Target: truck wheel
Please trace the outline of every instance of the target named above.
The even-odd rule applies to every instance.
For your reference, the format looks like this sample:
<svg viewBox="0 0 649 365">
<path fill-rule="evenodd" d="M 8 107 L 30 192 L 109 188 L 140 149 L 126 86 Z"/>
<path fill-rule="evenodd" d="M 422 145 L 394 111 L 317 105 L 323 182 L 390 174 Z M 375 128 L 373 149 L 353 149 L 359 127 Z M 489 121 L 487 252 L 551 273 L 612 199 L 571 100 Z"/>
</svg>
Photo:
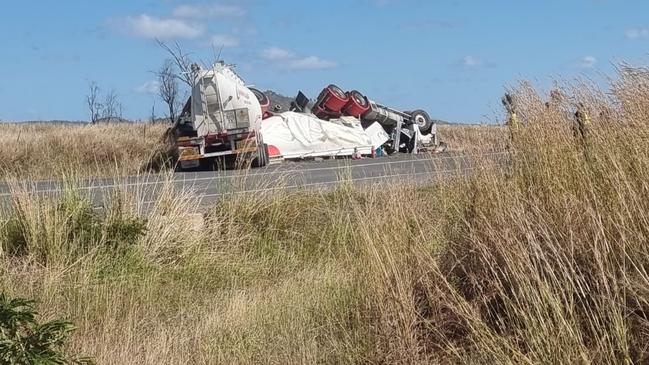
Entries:
<svg viewBox="0 0 649 365">
<path fill-rule="evenodd" d="M 253 93 L 261 105 L 270 105 L 270 100 L 268 96 L 266 94 L 259 90 L 255 88 L 249 88 Z"/>
<path fill-rule="evenodd" d="M 204 158 L 200 160 L 199 159 L 199 164 L 198 171 L 213 171 L 215 170 L 216 162 L 216 158 L 211 157 L 209 158 Z"/>
<path fill-rule="evenodd" d="M 411 121 L 419 126 L 419 129 L 422 134 L 429 134 L 431 131 L 433 123 L 426 111 L 420 110 L 416 110 L 411 113 Z"/>
<path fill-rule="evenodd" d="M 368 106 L 368 101 L 366 97 L 363 94 L 356 90 L 354 90 L 350 92 L 350 98 L 352 98 L 357 102 L 359 106 L 364 107 Z"/>
<path fill-rule="evenodd" d="M 341 88 L 336 85 L 332 84 L 331 84 L 326 87 L 329 89 L 338 97 L 342 99 L 343 99 L 346 97 L 345 93 Z"/>
<path fill-rule="evenodd" d="M 268 145 L 264 143 L 261 148 L 258 148 L 257 153 L 257 155 L 252 162 L 252 166 L 256 168 L 260 167 L 264 167 L 268 165 L 269 162 L 269 158 Z"/>
</svg>

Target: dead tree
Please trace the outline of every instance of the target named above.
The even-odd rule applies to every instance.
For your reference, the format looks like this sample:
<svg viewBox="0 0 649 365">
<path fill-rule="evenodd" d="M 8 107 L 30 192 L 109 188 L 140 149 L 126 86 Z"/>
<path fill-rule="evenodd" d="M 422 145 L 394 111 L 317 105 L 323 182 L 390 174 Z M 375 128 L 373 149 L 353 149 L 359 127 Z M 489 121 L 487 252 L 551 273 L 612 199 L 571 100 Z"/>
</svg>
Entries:
<svg viewBox="0 0 649 365">
<path fill-rule="evenodd" d="M 179 107 L 179 88 L 176 71 L 173 60 L 167 58 L 161 68 L 157 73 L 157 75 L 159 86 L 158 94 L 168 107 L 168 116 L 172 124 L 175 123 L 177 116 L 177 110 Z"/>
<path fill-rule="evenodd" d="M 118 99 L 118 97 L 114 90 L 111 90 L 105 97 L 104 102 L 102 106 L 102 118 L 108 123 L 112 121 L 112 119 L 118 116 L 118 113 L 121 109 L 121 104 Z"/>
<path fill-rule="evenodd" d="M 178 42 L 174 42 L 173 46 L 170 46 L 158 39 L 156 39 L 157 43 L 170 55 L 178 70 L 175 76 L 191 88 L 193 84 L 196 72 L 192 61 L 189 56 L 189 54 L 184 52 L 181 46 Z"/>
<path fill-rule="evenodd" d="M 92 81 L 89 86 L 89 93 L 86 97 L 87 106 L 89 110 L 91 123 L 94 124 L 98 121 L 102 107 L 101 103 L 99 101 L 100 88 L 96 82 Z"/>
</svg>

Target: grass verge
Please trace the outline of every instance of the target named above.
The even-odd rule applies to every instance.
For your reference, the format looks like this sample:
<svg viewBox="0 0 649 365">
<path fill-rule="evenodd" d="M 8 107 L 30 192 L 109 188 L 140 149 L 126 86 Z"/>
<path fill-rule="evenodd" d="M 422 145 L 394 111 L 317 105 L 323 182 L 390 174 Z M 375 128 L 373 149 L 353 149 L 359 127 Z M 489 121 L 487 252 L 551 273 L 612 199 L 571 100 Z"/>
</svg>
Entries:
<svg viewBox="0 0 649 365">
<path fill-rule="evenodd" d="M 526 84 L 512 91 L 521 123 L 506 144 L 511 154 L 511 168 L 502 171 L 484 159 L 472 175 L 446 179 L 423 186 L 395 184 L 358 188 L 345 183 L 326 192 L 270 192 L 254 195 L 232 194 L 198 217 L 192 195 L 165 185 L 153 209 L 140 209 L 139 195 L 122 189 L 98 214 L 73 186 L 66 194 L 50 198 L 16 192 L 13 207 L 0 213 L 2 258 L 1 287 L 6 293 L 38 299 L 44 319 L 65 316 L 80 328 L 72 335 L 71 352 L 92 355 L 100 363 L 538 363 L 643 363 L 647 361 L 649 297 L 649 180 L 649 128 L 646 123 L 649 73 L 643 69 L 623 70 L 612 96 L 590 89 L 566 89 L 558 102 L 546 106 L 544 98 Z M 571 112 L 579 105 L 591 117 L 585 134 L 573 133 Z"/>
</svg>

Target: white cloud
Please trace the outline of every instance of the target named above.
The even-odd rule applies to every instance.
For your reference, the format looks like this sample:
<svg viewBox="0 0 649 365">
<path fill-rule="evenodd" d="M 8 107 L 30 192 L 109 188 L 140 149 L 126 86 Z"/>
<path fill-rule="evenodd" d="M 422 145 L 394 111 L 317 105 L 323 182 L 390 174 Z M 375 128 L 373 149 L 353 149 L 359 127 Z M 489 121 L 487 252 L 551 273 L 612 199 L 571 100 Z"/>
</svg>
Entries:
<svg viewBox="0 0 649 365">
<path fill-rule="evenodd" d="M 469 55 L 470 56 L 465 56 L 462 60 L 462 65 L 466 67 L 478 67 L 483 65 L 483 61 L 479 59 Z"/>
<path fill-rule="evenodd" d="M 333 68 L 339 65 L 335 62 L 322 59 L 316 56 L 310 56 L 302 57 L 297 55 L 291 51 L 276 47 L 271 47 L 260 52 L 260 57 L 265 60 L 270 62 L 282 68 L 294 70 L 313 70 Z"/>
<path fill-rule="evenodd" d="M 582 59 L 581 63 L 581 67 L 586 68 L 592 68 L 596 65 L 597 61 L 597 60 L 595 57 L 591 56 L 586 56 Z"/>
<path fill-rule="evenodd" d="M 210 40 L 212 45 L 216 47 L 226 47 L 224 48 L 233 47 L 237 47 L 239 44 L 239 39 L 236 38 L 228 35 L 213 35 Z"/>
<path fill-rule="evenodd" d="M 271 47 L 264 50 L 260 54 L 263 59 L 270 61 L 274 61 L 287 60 L 295 57 L 293 53 L 289 51 L 279 48 L 275 47 Z"/>
<path fill-rule="evenodd" d="M 629 29 L 625 32 L 625 36 L 629 39 L 645 39 L 649 38 L 649 29 L 645 28 L 636 28 L 634 29 Z"/>
<path fill-rule="evenodd" d="M 139 86 L 135 89 L 136 92 L 146 94 L 157 94 L 159 90 L 160 86 L 159 82 L 155 80 L 150 80 Z"/>
<path fill-rule="evenodd" d="M 196 38 L 203 34 L 204 30 L 202 26 L 188 23 L 182 20 L 166 18 L 159 18 L 143 14 L 136 17 L 129 17 L 116 21 L 112 22 L 112 26 L 117 30 L 133 36 L 152 39 L 157 38 L 164 40 L 183 38 Z"/>
<path fill-rule="evenodd" d="M 309 56 L 307 57 L 290 60 L 287 65 L 289 69 L 313 70 L 333 68 L 337 66 L 337 63 L 330 61 L 321 59 L 315 56 Z"/>
<path fill-rule="evenodd" d="M 179 18 L 231 18 L 240 17 L 246 14 L 246 11 L 242 8 L 236 5 L 213 4 L 211 5 L 183 5 L 179 6 L 173 10 L 172 15 Z"/>
</svg>

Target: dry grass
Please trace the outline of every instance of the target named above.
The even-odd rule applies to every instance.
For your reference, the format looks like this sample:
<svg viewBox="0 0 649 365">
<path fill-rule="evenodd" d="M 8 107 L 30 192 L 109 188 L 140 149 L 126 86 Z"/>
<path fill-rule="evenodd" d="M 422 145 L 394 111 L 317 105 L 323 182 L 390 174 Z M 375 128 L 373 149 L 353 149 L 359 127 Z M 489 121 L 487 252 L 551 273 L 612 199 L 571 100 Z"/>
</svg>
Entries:
<svg viewBox="0 0 649 365">
<path fill-rule="evenodd" d="M 441 140 L 446 143 L 450 151 L 470 152 L 501 151 L 505 149 L 507 138 L 507 128 L 497 125 L 486 125 L 440 125 L 438 128 Z"/>
<path fill-rule="evenodd" d="M 74 187 L 64 197 L 43 199 L 27 194 L 17 195 L 14 209 L 0 212 L 2 259 L 0 278 L 3 291 L 40 300 L 40 310 L 47 318 L 64 316 L 79 325 L 70 347 L 76 352 L 93 356 L 101 363 L 139 364 L 144 363 L 505 363 L 647 363 L 649 337 L 649 129 L 645 116 L 649 114 L 649 71 L 642 69 L 624 69 L 612 96 L 585 87 L 565 88 L 562 102 L 547 109 L 543 98 L 525 83 L 513 91 L 522 124 L 507 144 L 512 154 L 511 167 L 505 171 L 480 160 L 483 168 L 470 177 L 449 179 L 422 187 L 396 185 L 359 189 L 344 183 L 329 192 L 266 193 L 252 196 L 234 195 L 213 206 L 201 222 L 187 223 L 196 206 L 191 193 L 174 191 L 172 185 L 165 185 L 155 209 L 143 209 L 138 193 L 125 188 L 87 225 L 87 203 Z M 585 140 L 573 136 L 571 114 L 580 101 L 587 107 L 593 123 Z M 491 137 L 477 138 L 475 143 L 487 150 L 500 143 L 492 130 L 481 130 Z M 136 223 L 143 221 L 148 229 L 138 234 Z"/>
<path fill-rule="evenodd" d="M 158 170 L 168 153 L 167 146 L 163 141 L 163 136 L 168 124 L 132 123 L 117 123 L 96 125 L 78 124 L 48 124 L 27 123 L 25 124 L 0 124 L 0 154 L 4 157 L 0 164 L 0 179 L 54 179 L 69 175 L 77 177 L 89 177 L 117 175 L 131 175 Z M 506 131 L 500 126 L 474 126 L 450 125 L 439 127 L 443 140 L 447 143 L 452 151 L 467 151 L 502 150 L 505 142 Z"/>
<path fill-rule="evenodd" d="M 163 124 L 118 123 L 97 125 L 45 124 L 28 123 L 30 124 L 0 124 L 0 153 L 3 157 L 0 167 L 0 178 L 56 178 L 66 174 L 73 174 L 77 176 L 102 176 L 116 174 L 137 174 L 149 168 L 148 164 L 156 159 L 157 155 L 164 151 L 165 146 L 162 142 L 162 135 L 168 126 Z"/>
</svg>

